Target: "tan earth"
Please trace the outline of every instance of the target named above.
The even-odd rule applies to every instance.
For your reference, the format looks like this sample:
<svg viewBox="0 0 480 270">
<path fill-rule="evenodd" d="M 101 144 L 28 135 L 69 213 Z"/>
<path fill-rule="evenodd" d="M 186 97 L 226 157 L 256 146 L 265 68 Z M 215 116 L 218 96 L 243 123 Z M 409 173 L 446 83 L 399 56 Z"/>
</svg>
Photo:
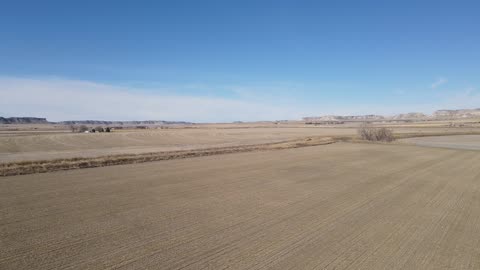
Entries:
<svg viewBox="0 0 480 270">
<path fill-rule="evenodd" d="M 421 137 L 409 138 L 400 140 L 400 141 L 411 144 L 422 146 L 433 147 L 450 148 L 457 149 L 476 150 L 480 150 L 480 135 L 458 135 L 454 136 L 433 136 Z"/>
<path fill-rule="evenodd" d="M 93 157 L 122 154 L 137 154 L 151 152 L 185 150 L 269 143 L 302 138 L 309 136 L 351 136 L 357 133 L 356 127 L 307 127 L 303 126 L 293 127 L 271 127 L 255 126 L 247 128 L 236 125 L 211 125 L 205 127 L 195 128 L 159 129 L 140 131 L 122 131 L 111 133 L 101 133 L 89 134 L 67 133 L 63 130 L 54 132 L 41 130 L 28 131 L 6 131 L 0 132 L 0 163 L 31 160 L 43 160 L 79 157 Z M 409 133 L 422 134 L 429 133 L 442 134 L 452 132 L 479 132 L 479 129 L 469 128 L 407 127 L 394 127 L 395 133 Z"/>
<path fill-rule="evenodd" d="M 108 133 L 85 134 L 65 133 L 38 135 L 6 136 L 0 136 L 0 162 L 7 162 L 23 160 L 40 160 L 57 158 L 90 157 L 119 154 L 135 154 L 148 152 L 186 150 L 214 147 L 220 147 L 277 142 L 312 135 L 347 134 L 355 134 L 355 129 L 331 129 L 309 128 L 244 128 L 214 129 L 208 128 L 204 129 L 173 129 L 138 131 L 132 131 Z"/>
<path fill-rule="evenodd" d="M 272 151 L 231 154 L 176 160 L 0 178 L 0 269 L 276 269 L 480 269 L 480 152 L 401 145 L 337 143 L 329 145 Z"/>
</svg>

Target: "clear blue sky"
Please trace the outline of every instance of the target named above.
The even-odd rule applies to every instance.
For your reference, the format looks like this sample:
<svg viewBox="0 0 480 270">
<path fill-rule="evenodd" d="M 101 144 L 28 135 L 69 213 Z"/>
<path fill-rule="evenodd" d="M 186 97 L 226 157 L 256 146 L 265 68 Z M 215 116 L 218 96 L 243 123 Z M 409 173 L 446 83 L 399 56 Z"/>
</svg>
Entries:
<svg viewBox="0 0 480 270">
<path fill-rule="evenodd" d="M 202 121 L 269 120 L 298 117 L 315 114 L 396 113 L 415 110 L 426 112 L 441 108 L 480 107 L 480 1 L 47 1 L 21 1 L 2 1 L 0 12 L 0 115 L 8 116 L 33 114 L 59 120 L 76 118 L 155 119 Z M 94 99 L 110 109 L 97 109 L 94 101 L 87 105 L 71 104 L 78 94 L 78 100 Z M 130 114 L 116 108 L 133 99 L 136 107 Z M 52 97 L 50 101 L 44 95 Z"/>
</svg>

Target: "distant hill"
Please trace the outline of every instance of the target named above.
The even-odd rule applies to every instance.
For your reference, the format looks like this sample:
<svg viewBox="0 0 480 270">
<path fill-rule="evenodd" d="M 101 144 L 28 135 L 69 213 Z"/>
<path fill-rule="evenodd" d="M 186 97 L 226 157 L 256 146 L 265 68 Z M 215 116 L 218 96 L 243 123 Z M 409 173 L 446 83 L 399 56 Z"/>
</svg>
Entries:
<svg viewBox="0 0 480 270">
<path fill-rule="evenodd" d="M 391 121 L 414 120 L 448 120 L 470 118 L 480 118 L 480 108 L 475 109 L 443 110 L 436 110 L 432 115 L 428 115 L 417 112 L 413 112 L 391 116 L 373 115 L 352 115 L 348 116 L 334 115 L 329 115 L 308 117 L 304 117 L 303 120 L 307 123 L 326 123 L 337 124 L 345 122 L 374 121 Z M 46 118 L 30 117 L 0 117 L 0 124 L 52 124 L 75 125 L 121 125 L 129 126 L 138 125 L 170 125 L 174 124 L 185 125 L 193 124 L 192 122 L 180 121 L 147 120 L 145 121 L 113 121 L 91 120 L 76 120 L 56 122 L 49 122 Z M 241 123 L 239 120 L 233 123 Z"/>
<path fill-rule="evenodd" d="M 72 121 L 65 121 L 59 122 L 56 124 L 73 125 L 158 125 L 179 124 L 191 124 L 193 123 L 181 121 L 169 121 L 157 120 L 135 121 L 113 121 L 91 120 L 74 120 Z"/>
<path fill-rule="evenodd" d="M 436 111 L 433 115 L 435 118 L 450 119 L 465 118 L 480 117 L 480 108 L 476 108 L 478 109 L 470 109 L 450 110 L 440 110 Z"/>
<path fill-rule="evenodd" d="M 328 116 L 308 117 L 304 117 L 303 120 L 307 122 L 324 122 L 322 121 L 328 122 L 332 122 L 339 121 L 337 122 L 352 121 L 365 121 L 370 120 L 368 121 L 375 120 L 381 120 L 385 119 L 385 117 L 380 115 L 362 115 L 346 116 L 330 115 L 326 115 Z"/>
<path fill-rule="evenodd" d="M 427 115 L 422 113 L 414 112 L 402 114 L 398 114 L 393 116 L 371 115 L 342 116 L 336 115 L 332 115 L 309 117 L 304 117 L 303 120 L 308 123 L 322 123 L 320 122 L 337 123 L 335 122 L 341 123 L 347 121 L 376 121 L 387 120 L 385 121 L 394 120 L 435 120 L 454 119 L 471 118 L 480 117 L 480 108 L 475 109 L 446 110 L 440 110 L 436 111 L 431 115 Z"/>
<path fill-rule="evenodd" d="M 0 124 L 47 124 L 49 123 L 46 118 L 28 117 L 10 117 L 8 118 L 0 117 Z"/>
<path fill-rule="evenodd" d="M 420 119 L 425 119 L 429 118 L 429 116 L 425 114 L 416 112 L 412 112 L 410 113 L 402 114 L 398 114 L 392 117 L 390 118 L 392 119 L 399 120 L 403 120 Z"/>
<path fill-rule="evenodd" d="M 53 122 L 49 122 L 46 118 L 28 117 L 11 117 L 7 118 L 3 117 L 0 117 L 0 124 L 52 124 L 75 125 L 157 125 L 180 124 L 191 124 L 193 123 L 182 121 L 165 121 L 161 120 L 133 121 L 112 121 L 90 120 L 77 120 L 69 121 Z"/>
</svg>

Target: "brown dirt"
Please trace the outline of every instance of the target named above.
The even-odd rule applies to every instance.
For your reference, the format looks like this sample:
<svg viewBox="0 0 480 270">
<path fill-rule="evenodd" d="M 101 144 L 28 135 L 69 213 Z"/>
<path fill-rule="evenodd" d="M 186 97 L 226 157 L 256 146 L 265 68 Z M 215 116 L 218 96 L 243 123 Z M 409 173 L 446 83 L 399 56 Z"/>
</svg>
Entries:
<svg viewBox="0 0 480 270">
<path fill-rule="evenodd" d="M 16 160 L 16 158 L 9 162 L 0 162 L 0 176 L 23 175 L 27 174 L 51 172 L 55 171 L 98 167 L 127 164 L 150 162 L 155 161 L 176 159 L 232 153 L 273 150 L 330 144 L 338 141 L 361 142 L 365 143 L 368 141 L 359 140 L 356 135 L 347 133 L 344 135 L 336 135 L 331 137 L 319 136 L 305 137 L 284 141 L 272 140 L 275 142 L 262 143 L 262 140 L 253 140 L 256 144 L 246 144 L 240 140 L 232 146 L 225 146 L 221 143 L 213 145 L 216 147 L 195 147 L 191 148 L 187 147 L 179 148 L 185 150 L 167 150 L 159 151 L 154 147 L 148 147 L 142 151 L 136 148 L 132 152 L 125 148 L 123 148 L 117 153 L 108 148 L 97 151 L 96 155 L 90 156 L 87 150 L 74 152 L 79 156 L 67 158 L 63 158 L 55 152 L 53 156 L 45 155 L 45 152 L 40 152 L 49 159 L 41 160 L 37 158 L 30 160 Z M 446 135 L 456 134 L 456 136 L 463 134 L 470 134 L 469 136 L 478 136 L 479 131 L 475 130 L 464 131 L 455 129 L 446 131 L 440 130 L 421 131 L 413 132 L 406 130 L 396 130 L 395 138 L 401 138 L 401 142 L 406 142 L 404 138 L 429 136 L 433 135 L 450 137 Z M 255 138 L 249 133 L 242 133 L 242 138 L 250 139 Z M 100 138 L 108 139 L 111 134 L 99 134 Z M 331 133 L 342 134 L 345 130 L 341 130 L 334 129 Z M 96 134 L 89 138 L 87 133 L 87 137 L 80 137 L 84 140 L 95 139 Z M 129 132 L 134 135 L 145 135 L 145 133 Z M 149 135 L 155 138 L 158 134 L 154 132 Z M 105 152 L 111 155 L 100 154 Z M 30 149 L 33 144 L 25 149 Z M 76 144 L 69 147 L 76 147 Z M 288 137 L 288 133 L 283 135 Z M 34 156 L 38 153 L 33 152 Z"/>
<path fill-rule="evenodd" d="M 183 128 L 156 130 L 133 131 L 96 134 L 50 133 L 43 134 L 37 133 L 42 130 L 35 130 L 35 135 L 21 134 L 6 132 L 0 135 L 0 163 L 31 160 L 41 160 L 95 157 L 126 154 L 132 155 L 156 152 L 194 150 L 216 147 L 230 147 L 246 145 L 275 143 L 283 141 L 301 139 L 306 137 L 353 136 L 357 134 L 356 128 L 332 127 L 266 127 L 237 128 L 233 125 L 226 129 L 224 125 L 210 125 L 209 128 Z M 395 134 L 440 134 L 474 132 L 479 132 L 479 129 L 450 128 L 394 128 Z"/>
<path fill-rule="evenodd" d="M 222 154 L 285 149 L 330 144 L 335 142 L 334 138 L 326 137 L 309 137 L 301 139 L 274 143 L 236 146 L 230 147 L 220 147 L 179 151 L 156 152 L 137 154 L 124 154 L 95 157 L 84 157 L 65 159 L 22 161 L 4 163 L 0 163 L 0 176 L 8 176 L 41 173 L 65 170 L 89 168 L 128 164 L 140 163 L 164 160 L 179 159 L 203 156 L 218 155 Z"/>
<path fill-rule="evenodd" d="M 0 136 L 0 162 L 7 162 L 31 160 L 41 160 L 83 157 L 94 157 L 124 154 L 140 154 L 152 152 L 181 151 L 203 149 L 217 147 L 229 147 L 258 144 L 265 144 L 298 139 L 310 136 L 326 136 L 330 134 L 341 135 L 350 135 L 355 134 L 355 129 L 331 129 L 309 128 L 236 128 L 223 129 L 207 128 L 205 129 L 177 129 L 134 131 L 94 134 L 81 134 L 65 133 L 37 135 Z"/>
<path fill-rule="evenodd" d="M 324 146 L 211 156 L 188 159 L 0 178 L 0 269 L 224 269 L 480 269 L 480 259 L 480 152 L 396 145 L 336 143 Z"/>
<path fill-rule="evenodd" d="M 415 145 L 432 147 L 449 148 L 457 149 L 476 150 L 480 150 L 480 135 L 456 135 L 454 136 L 439 136 L 429 137 L 431 136 L 423 137 L 410 138 L 399 140 L 402 142 Z"/>
</svg>

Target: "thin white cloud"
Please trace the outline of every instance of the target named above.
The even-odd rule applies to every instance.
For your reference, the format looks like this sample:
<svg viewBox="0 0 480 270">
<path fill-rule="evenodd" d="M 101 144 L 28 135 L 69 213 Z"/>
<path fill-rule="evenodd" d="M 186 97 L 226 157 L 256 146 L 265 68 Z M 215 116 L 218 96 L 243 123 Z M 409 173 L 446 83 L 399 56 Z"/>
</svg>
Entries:
<svg viewBox="0 0 480 270">
<path fill-rule="evenodd" d="M 382 114 L 387 115 L 417 111 L 428 113 L 438 109 L 461 108 L 471 108 L 480 107 L 480 95 L 473 87 L 452 93 L 441 92 L 433 101 L 426 103 L 417 103 L 399 104 L 395 101 L 388 103 L 373 100 L 368 103 L 356 102 L 352 99 L 334 102 L 325 98 L 319 98 L 308 105 L 295 99 L 295 95 L 302 95 L 302 92 L 286 88 L 277 95 L 273 94 L 276 87 L 270 89 L 256 86 L 242 87 L 226 87 L 234 91 L 238 91 L 237 97 L 226 98 L 211 96 L 198 96 L 181 94 L 184 87 L 165 89 L 141 89 L 84 81 L 55 78 L 34 78 L 0 77 L 0 116 L 24 116 L 45 117 L 51 121 L 77 120 L 162 120 L 204 122 L 218 122 L 299 119 L 305 116 L 320 115 L 329 115 Z M 207 85 L 201 88 L 209 88 Z"/>
<path fill-rule="evenodd" d="M 406 91 L 402 89 L 397 89 L 393 91 L 394 94 L 399 95 L 405 95 L 406 93 Z"/>
<path fill-rule="evenodd" d="M 474 94 L 476 89 L 473 87 L 468 87 L 465 91 L 465 95 L 469 96 L 470 95 Z"/>
<path fill-rule="evenodd" d="M 447 109 L 465 109 L 480 108 L 480 93 L 477 92 L 475 88 L 470 87 L 463 90 L 457 91 L 444 97 L 443 107 Z"/>
<path fill-rule="evenodd" d="M 438 78 L 435 82 L 431 84 L 431 88 L 434 89 L 435 89 L 441 86 L 442 85 L 446 84 L 449 81 L 445 78 Z"/>
<path fill-rule="evenodd" d="M 0 116 L 33 116 L 46 117 L 51 121 L 88 119 L 103 120 L 170 120 L 204 122 L 245 121 L 287 119 L 300 119 L 303 115 L 302 111 L 297 111 L 291 107 L 280 106 L 275 104 L 256 101 L 211 97 L 176 95 L 147 91 L 85 81 L 58 79 L 35 79 L 0 77 Z"/>
</svg>

